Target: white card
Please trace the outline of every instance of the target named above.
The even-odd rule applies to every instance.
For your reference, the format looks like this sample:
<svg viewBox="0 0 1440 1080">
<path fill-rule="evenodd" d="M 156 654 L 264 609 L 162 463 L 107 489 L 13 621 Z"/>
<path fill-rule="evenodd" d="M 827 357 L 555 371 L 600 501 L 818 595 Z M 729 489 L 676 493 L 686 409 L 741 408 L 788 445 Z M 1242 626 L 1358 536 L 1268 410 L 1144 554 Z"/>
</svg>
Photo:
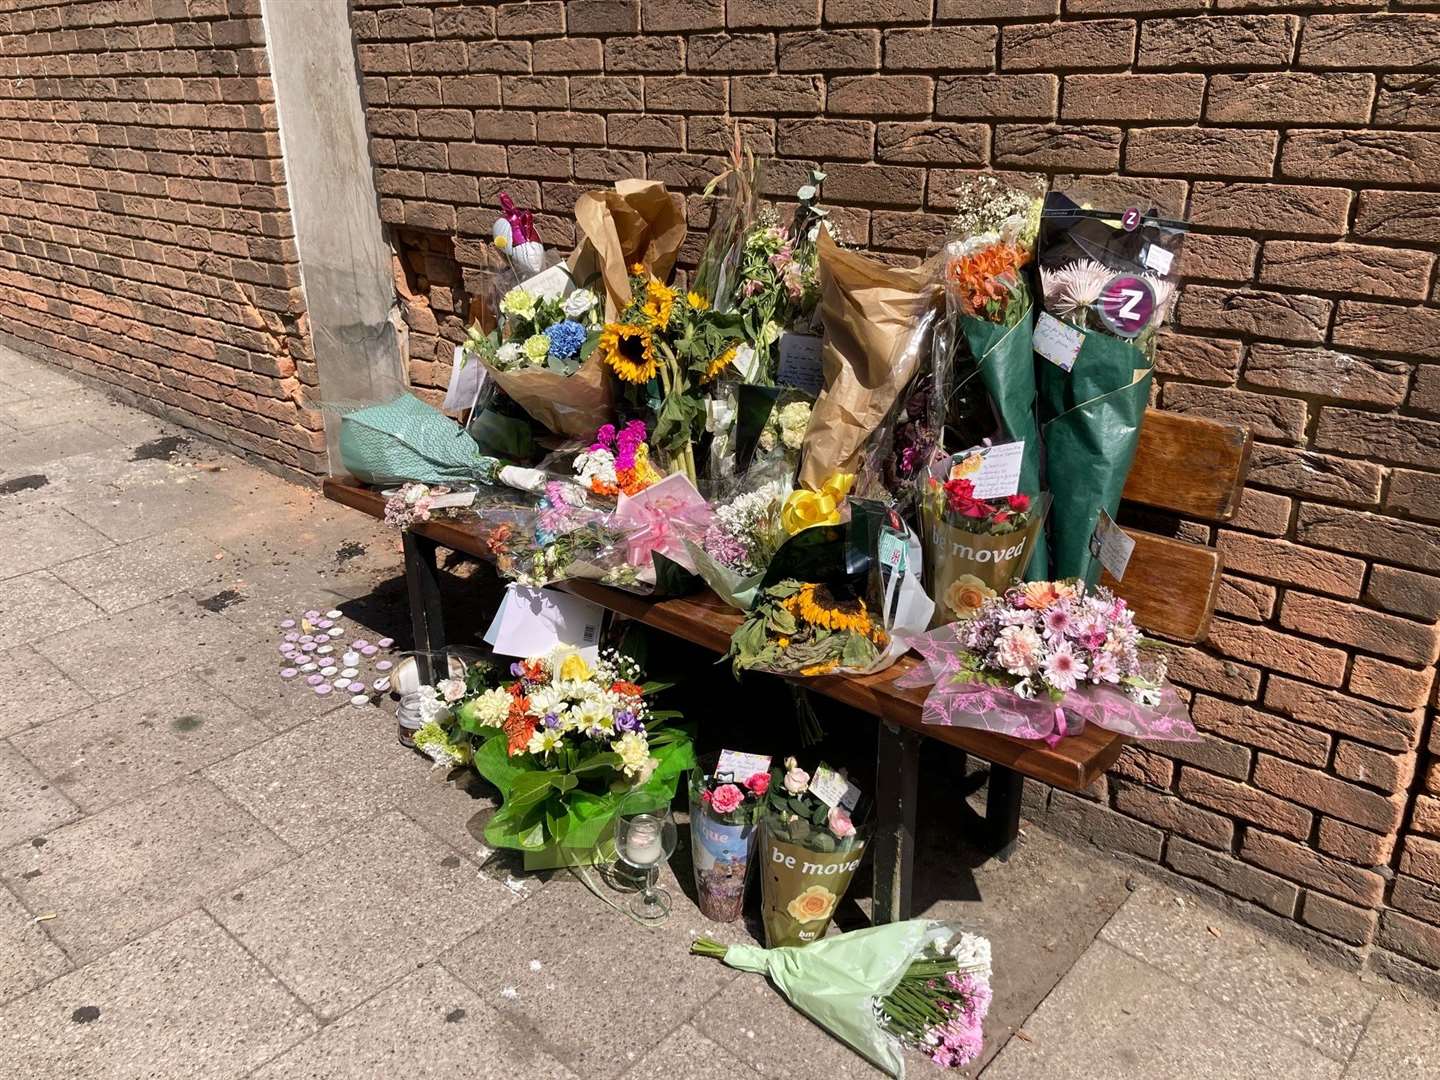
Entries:
<svg viewBox="0 0 1440 1080">
<path fill-rule="evenodd" d="M 521 282 L 519 287 L 538 298 L 545 299 L 558 299 L 568 294 L 573 288 L 573 280 L 565 263 L 561 262 Z"/>
<path fill-rule="evenodd" d="M 527 658 L 547 654 L 558 646 L 573 646 L 589 659 L 597 656 L 604 611 L 599 605 L 563 592 L 511 584 L 484 638 L 499 655 Z"/>
<path fill-rule="evenodd" d="M 712 776 L 729 775 L 736 784 L 742 784 L 752 776 L 758 773 L 768 773 L 771 760 L 770 756 L 726 750 L 722 750 Z"/>
<path fill-rule="evenodd" d="M 1084 342 L 1084 335 L 1081 330 L 1063 322 L 1046 312 L 1042 312 L 1037 319 L 1032 336 L 1033 350 L 1068 373 L 1072 369 Z"/>
<path fill-rule="evenodd" d="M 824 387 L 822 352 L 823 339 L 819 336 L 786 332 L 779 337 L 779 364 L 777 382 L 781 385 L 794 387 L 817 395 Z"/>
<path fill-rule="evenodd" d="M 982 458 L 979 470 L 967 475 L 973 485 L 973 498 L 985 500 L 1006 498 L 1017 493 L 1025 445 L 1023 440 L 973 448 L 956 457 L 963 459 L 978 454 Z"/>
<path fill-rule="evenodd" d="M 1091 553 L 1117 581 L 1122 581 L 1136 542 L 1117 525 L 1102 507 L 1090 544 Z"/>
<path fill-rule="evenodd" d="M 1174 253 L 1159 245 L 1151 243 L 1146 248 L 1143 260 L 1145 266 L 1163 276 L 1169 274 L 1174 260 Z"/>
<path fill-rule="evenodd" d="M 484 383 L 488 373 L 485 365 L 475 358 L 467 356 L 462 348 L 457 346 L 454 352 L 454 361 L 442 409 L 448 411 L 457 411 L 472 408 Z"/>
<path fill-rule="evenodd" d="M 808 788 L 820 801 L 833 808 L 838 805 L 849 811 L 853 810 L 857 804 L 861 794 L 860 789 L 845 778 L 822 763 L 817 768 Z"/>
</svg>

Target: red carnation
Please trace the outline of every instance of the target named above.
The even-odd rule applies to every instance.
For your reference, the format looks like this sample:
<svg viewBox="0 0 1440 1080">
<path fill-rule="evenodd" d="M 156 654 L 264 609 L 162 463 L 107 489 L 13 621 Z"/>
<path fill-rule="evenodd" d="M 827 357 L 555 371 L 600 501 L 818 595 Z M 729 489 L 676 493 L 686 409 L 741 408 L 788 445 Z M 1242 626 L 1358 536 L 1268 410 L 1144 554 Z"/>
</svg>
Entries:
<svg viewBox="0 0 1440 1080">
<path fill-rule="evenodd" d="M 1010 509 L 1018 513 L 1022 513 L 1028 510 L 1030 506 L 1030 499 L 1028 495 L 1021 493 L 1010 495 L 1007 500 Z"/>
</svg>

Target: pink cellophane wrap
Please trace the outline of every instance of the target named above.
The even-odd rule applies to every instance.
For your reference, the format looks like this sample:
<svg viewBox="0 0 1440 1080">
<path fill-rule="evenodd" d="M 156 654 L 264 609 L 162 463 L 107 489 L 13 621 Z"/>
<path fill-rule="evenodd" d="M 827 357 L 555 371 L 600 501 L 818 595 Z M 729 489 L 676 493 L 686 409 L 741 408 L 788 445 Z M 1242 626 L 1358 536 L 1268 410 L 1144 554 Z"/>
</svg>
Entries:
<svg viewBox="0 0 1440 1080">
<path fill-rule="evenodd" d="M 1184 742 L 1199 741 L 1187 708 L 1168 681 L 1162 684 L 1160 703 L 1155 708 L 1137 704 L 1118 686 L 1086 684 L 1066 694 L 1058 704 L 1047 696 L 1028 700 L 1004 688 L 983 683 L 959 682 L 965 650 L 956 636 L 956 623 L 925 634 L 911 636 L 907 642 L 922 656 L 922 662 L 894 682 L 897 687 L 910 688 L 934 684 L 922 707 L 922 723 L 975 728 L 1021 738 L 1043 740 L 1053 747 L 1063 736 L 1079 734 L 1088 723 L 1134 738 Z"/>
<path fill-rule="evenodd" d="M 675 473 L 632 496 L 621 495 L 611 522 L 625 533 L 626 560 L 632 567 L 650 567 L 652 553 L 659 552 L 694 574 L 696 566 L 685 545 L 685 540 L 700 544 L 713 518 L 713 510 L 684 474 Z"/>
</svg>

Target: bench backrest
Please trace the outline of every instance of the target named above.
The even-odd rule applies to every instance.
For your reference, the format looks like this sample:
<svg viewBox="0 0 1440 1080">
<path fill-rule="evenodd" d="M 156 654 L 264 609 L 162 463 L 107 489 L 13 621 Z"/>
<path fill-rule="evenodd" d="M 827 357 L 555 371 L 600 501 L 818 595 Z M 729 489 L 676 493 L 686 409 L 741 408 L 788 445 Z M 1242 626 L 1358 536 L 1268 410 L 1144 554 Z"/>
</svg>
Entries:
<svg viewBox="0 0 1440 1080">
<path fill-rule="evenodd" d="M 1251 450 L 1251 432 L 1240 425 L 1147 409 L 1136 456 L 1122 496 L 1127 504 L 1213 522 L 1228 522 L 1238 510 Z M 1130 603 L 1140 625 L 1152 634 L 1186 643 L 1197 643 L 1206 637 L 1218 592 L 1221 570 L 1219 553 L 1213 548 L 1126 526 L 1126 532 L 1137 542 L 1122 583 L 1104 574 L 1101 581 Z"/>
</svg>

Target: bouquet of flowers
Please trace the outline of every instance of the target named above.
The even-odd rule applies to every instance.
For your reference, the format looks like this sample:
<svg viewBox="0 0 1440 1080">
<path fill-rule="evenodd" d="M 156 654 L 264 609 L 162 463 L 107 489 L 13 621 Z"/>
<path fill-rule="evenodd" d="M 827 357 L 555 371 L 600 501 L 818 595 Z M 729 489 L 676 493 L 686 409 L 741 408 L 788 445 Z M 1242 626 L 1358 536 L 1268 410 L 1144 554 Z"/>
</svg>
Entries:
<svg viewBox="0 0 1440 1080">
<path fill-rule="evenodd" d="M 935 620 L 940 623 L 973 617 L 982 602 L 1004 591 L 1024 574 L 1036 547 L 1049 499 L 1048 493 L 1034 496 L 1021 492 L 995 499 L 976 498 L 973 478 L 989 448 L 982 447 L 940 461 L 922 473 L 918 495 L 918 512 L 928 590 L 936 600 Z"/>
<path fill-rule="evenodd" d="M 1103 587 L 1090 589 L 1078 580 L 1027 582 L 983 601 L 973 616 L 909 641 L 926 662 L 897 680 L 897 686 L 935 684 L 923 707 L 925 723 L 979 728 L 1055 744 L 1064 735 L 1078 733 L 1088 721 L 1129 736 L 1191 741 L 1197 738 L 1186 708 L 1166 679 L 1166 659 L 1161 645 L 1141 635 L 1126 602 Z"/>
<path fill-rule="evenodd" d="M 599 340 L 598 297 L 588 289 L 577 289 L 562 297 L 540 295 L 521 285 L 507 290 L 498 306 L 505 319 L 502 326 L 485 335 L 472 325 L 463 348 L 468 355 L 480 357 L 491 369 L 504 372 L 544 368 L 567 376 L 573 374 L 591 354 Z"/>
<path fill-rule="evenodd" d="M 869 830 L 863 823 L 861 792 L 842 775 L 820 765 L 812 777 L 792 756 L 771 771 L 762 814 L 763 916 L 767 945 L 802 944 L 822 937 L 860 862 Z"/>
<path fill-rule="evenodd" d="M 695 765 L 691 742 L 685 730 L 664 725 L 679 714 L 652 710 L 647 697 L 663 686 L 645 683 L 635 660 L 608 649 L 593 664 L 573 650 L 564 649 L 514 663 L 509 670 L 513 680 L 467 683 L 451 704 L 455 729 L 471 742 L 475 770 L 499 790 L 503 802 L 485 829 L 487 843 L 524 852 L 529 867 L 587 862 L 604 836 L 624 795 L 636 787 L 670 799 L 681 772 Z"/>
<path fill-rule="evenodd" d="M 619 554 L 625 533 L 612 522 L 610 513 L 590 505 L 586 491 L 577 484 L 560 480 L 547 481 L 541 496 L 533 507 L 499 507 L 480 513 L 483 537 L 500 575 L 534 587 L 571 577 L 586 577 L 621 586 L 634 585 L 637 575 Z"/>
<path fill-rule="evenodd" d="M 670 463 L 696 484 L 697 474 L 693 444 L 703 432 L 707 413 L 705 401 L 714 380 L 732 363 L 741 344 L 738 316 L 717 314 L 698 293 L 681 294 L 651 276 L 642 264 L 631 266 L 630 288 L 634 299 L 615 321 L 606 324 L 599 340 L 599 355 L 622 383 L 632 408 L 653 415 L 652 442 Z"/>
<path fill-rule="evenodd" d="M 736 674 L 750 669 L 790 675 L 814 676 L 832 673 L 843 667 L 863 670 L 874 666 L 889 643 L 889 636 L 883 625 L 875 620 L 863 597 L 834 591 L 833 586 L 791 579 L 783 580 L 760 591 L 743 624 L 733 633 L 728 657 Z"/>
<path fill-rule="evenodd" d="M 650 461 L 646 442 L 647 430 L 643 421 L 633 420 L 618 429 L 612 424 L 603 425 L 596 433 L 593 442 L 575 458 L 574 467 L 578 479 L 591 493 L 602 496 L 634 495 L 660 481 L 661 475 Z"/>
<path fill-rule="evenodd" d="M 766 768 L 769 758 L 758 760 L 759 770 L 740 776 L 730 762 L 737 756 L 726 752 L 710 773 L 697 770 L 691 773 L 690 804 L 692 854 L 700 911 L 712 921 L 728 922 L 738 918 L 743 902 L 757 815 L 772 778 Z M 742 761 L 751 755 L 739 755 Z"/>
<path fill-rule="evenodd" d="M 918 1049 L 942 1067 L 961 1068 L 979 1055 L 982 1043 L 981 1027 L 992 997 L 990 946 L 985 938 L 958 932 L 937 921 L 916 919 L 834 935 L 802 947 L 788 946 L 764 949 L 748 944 L 726 945 L 704 937 L 692 942 L 691 953 L 718 959 L 738 970 L 767 975 L 792 1006 L 892 1077 L 904 1077 L 903 1045 Z"/>
<path fill-rule="evenodd" d="M 1042 203 L 1037 191 L 1007 186 L 991 174 L 983 174 L 959 188 L 954 238 L 944 248 L 941 259 L 946 297 L 946 317 L 933 339 L 934 376 L 930 425 L 945 450 L 959 450 L 989 439 L 1024 442 L 1020 486 L 1025 491 L 1040 491 L 1040 442 L 1035 413 L 1036 386 L 1031 341 L 1033 305 L 1024 269 L 1033 261 Z M 1044 571 L 1043 536 L 1038 546 L 1036 571 Z"/>
</svg>

